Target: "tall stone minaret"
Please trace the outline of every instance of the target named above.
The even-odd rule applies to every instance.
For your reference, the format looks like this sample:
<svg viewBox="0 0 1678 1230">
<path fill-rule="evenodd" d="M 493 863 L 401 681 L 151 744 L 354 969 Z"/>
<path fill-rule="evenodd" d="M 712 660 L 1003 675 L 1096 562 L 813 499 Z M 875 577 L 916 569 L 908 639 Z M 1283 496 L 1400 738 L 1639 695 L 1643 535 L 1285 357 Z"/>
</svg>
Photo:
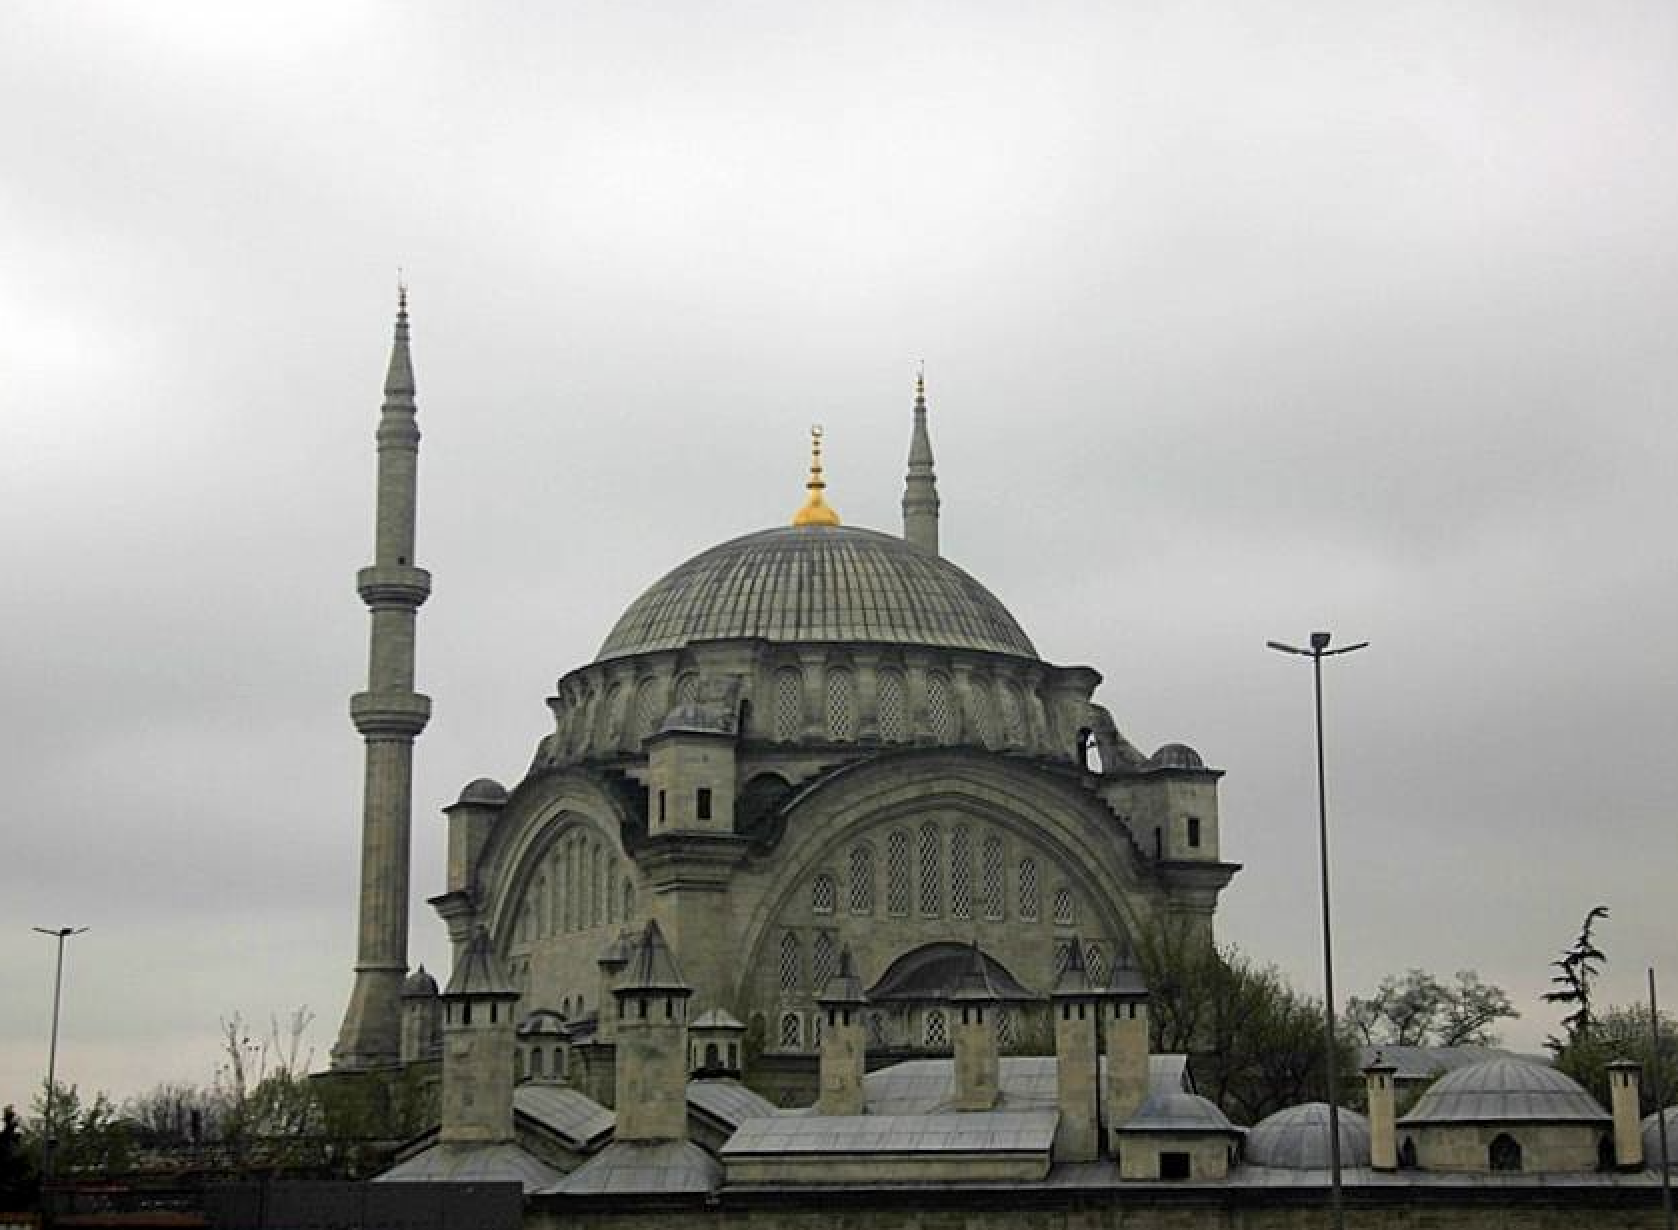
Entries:
<svg viewBox="0 0 1678 1230">
<path fill-rule="evenodd" d="M 366 743 L 358 942 L 355 985 L 332 1057 L 335 1069 L 363 1069 L 395 1064 L 400 1056 L 400 994 L 407 967 L 413 739 L 427 726 L 431 700 L 413 690 L 416 612 L 430 594 L 430 574 L 414 565 L 418 443 L 414 380 L 410 358 L 406 288 L 402 286 L 376 441 L 378 458 L 374 564 L 358 573 L 358 591 L 372 614 L 368 689 L 350 698 L 351 719 Z"/>
<path fill-rule="evenodd" d="M 924 372 L 917 375 L 911 440 L 905 489 L 902 504 L 905 541 L 936 555 L 939 551 L 939 497 L 937 491 L 933 457 L 928 429 L 924 376 Z"/>
</svg>

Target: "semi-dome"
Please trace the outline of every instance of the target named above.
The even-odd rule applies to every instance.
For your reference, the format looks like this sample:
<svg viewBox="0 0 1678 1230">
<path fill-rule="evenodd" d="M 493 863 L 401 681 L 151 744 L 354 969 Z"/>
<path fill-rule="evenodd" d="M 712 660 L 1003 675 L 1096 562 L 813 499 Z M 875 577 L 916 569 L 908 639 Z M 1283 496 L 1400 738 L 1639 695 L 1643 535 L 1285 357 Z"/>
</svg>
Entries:
<svg viewBox="0 0 1678 1230">
<path fill-rule="evenodd" d="M 1661 1161 L 1661 1137 L 1659 1121 L 1653 1112 L 1643 1119 L 1641 1127 L 1645 1164 L 1648 1168 L 1659 1169 Z M 1678 1167 L 1678 1104 L 1665 1109 L 1668 1156 L 1667 1162 L 1669 1167 Z"/>
<path fill-rule="evenodd" d="M 1311 1102 L 1279 1110 L 1252 1127 L 1246 1138 L 1245 1159 L 1252 1164 L 1286 1169 L 1327 1169 L 1331 1163 L 1329 1144 L 1329 1108 L 1327 1103 Z M 1361 1113 L 1342 1108 L 1339 1112 L 1340 1160 L 1344 1166 L 1361 1167 L 1370 1164 L 1370 1131 L 1368 1121 Z"/>
<path fill-rule="evenodd" d="M 1000 601 L 970 575 L 941 557 L 891 535 L 853 527 L 808 524 L 759 531 L 713 547 L 678 566 L 638 597 L 617 621 L 597 655 L 598 661 L 678 648 L 701 640 L 754 638 L 783 643 L 884 643 L 982 651 L 1036 659 L 1033 644 Z"/>
<path fill-rule="evenodd" d="M 1475 1122 L 1537 1121 L 1542 1122 L 1609 1122 L 1609 1116 L 1589 1093 L 1568 1075 L 1544 1064 L 1519 1058 L 1498 1058 L 1460 1068 L 1438 1079 L 1400 1122 L 1406 1125 Z"/>
</svg>

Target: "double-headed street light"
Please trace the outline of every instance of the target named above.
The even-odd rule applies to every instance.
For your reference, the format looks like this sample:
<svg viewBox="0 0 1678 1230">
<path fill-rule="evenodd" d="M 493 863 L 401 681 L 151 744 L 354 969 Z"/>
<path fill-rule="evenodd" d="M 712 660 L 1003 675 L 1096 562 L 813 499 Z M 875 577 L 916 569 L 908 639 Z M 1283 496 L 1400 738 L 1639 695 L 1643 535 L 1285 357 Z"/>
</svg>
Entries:
<svg viewBox="0 0 1678 1230">
<path fill-rule="evenodd" d="M 54 989 L 45 1110 L 45 1132 L 42 1173 L 43 1184 L 50 1183 L 53 1176 L 54 1156 L 58 1142 L 55 1114 L 56 1082 L 56 1054 L 58 1039 L 65 941 L 69 938 L 87 931 L 87 927 L 74 928 L 66 927 L 52 929 L 35 927 L 35 932 L 55 938 L 57 943 L 57 956 Z"/>
<path fill-rule="evenodd" d="M 1329 1122 L 1329 1142 L 1333 1223 L 1337 1230 L 1342 1230 L 1344 1223 L 1342 1196 L 1337 1067 L 1338 1061 L 1331 935 L 1329 858 L 1324 749 L 1321 666 L 1323 658 L 1350 653 L 1367 647 L 1368 641 L 1330 650 L 1331 633 L 1320 631 L 1311 633 L 1309 650 L 1275 641 L 1267 641 L 1267 647 L 1280 652 L 1312 658 L 1313 668 L 1317 777 L 1319 809 L 1319 844 L 1323 954 L 1325 993 L 1326 1077 Z"/>
</svg>

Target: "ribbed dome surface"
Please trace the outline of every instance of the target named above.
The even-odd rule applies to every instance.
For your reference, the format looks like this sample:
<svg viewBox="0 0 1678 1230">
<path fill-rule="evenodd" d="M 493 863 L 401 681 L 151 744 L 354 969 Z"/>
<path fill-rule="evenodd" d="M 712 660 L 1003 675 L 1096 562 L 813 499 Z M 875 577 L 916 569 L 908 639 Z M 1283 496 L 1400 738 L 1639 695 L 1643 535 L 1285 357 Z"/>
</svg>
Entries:
<svg viewBox="0 0 1678 1230">
<path fill-rule="evenodd" d="M 1331 1166 L 1328 1105 L 1320 1101 L 1284 1108 L 1262 1120 L 1248 1131 L 1245 1147 L 1246 1160 L 1256 1165 L 1294 1169 L 1322 1169 Z M 1369 1124 L 1364 1115 L 1341 1107 L 1339 1112 L 1340 1156 L 1342 1165 L 1354 1167 L 1368 1166 L 1370 1160 Z"/>
<path fill-rule="evenodd" d="M 1430 1087 L 1401 1122 L 1408 1125 L 1432 1123 L 1510 1121 L 1608 1122 L 1609 1116 L 1587 1091 L 1565 1074 L 1541 1063 L 1519 1059 L 1495 1059 L 1451 1071 Z"/>
<path fill-rule="evenodd" d="M 757 638 L 784 643 L 836 642 L 897 644 L 976 650 L 1036 658 L 1036 649 L 1003 605 L 975 579 L 946 560 L 889 535 L 852 527 L 798 526 L 757 532 L 714 547 L 682 564 L 653 585 L 628 608 L 607 637 L 597 657 L 601 660 L 681 647 L 700 639 Z"/>
</svg>

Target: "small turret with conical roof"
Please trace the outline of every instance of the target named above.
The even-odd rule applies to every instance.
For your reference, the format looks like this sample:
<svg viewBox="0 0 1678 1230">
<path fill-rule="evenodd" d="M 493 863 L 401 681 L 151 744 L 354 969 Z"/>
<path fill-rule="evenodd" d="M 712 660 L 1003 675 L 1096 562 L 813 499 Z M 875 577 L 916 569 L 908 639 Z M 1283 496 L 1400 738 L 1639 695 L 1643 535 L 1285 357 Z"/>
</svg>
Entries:
<svg viewBox="0 0 1678 1230">
<path fill-rule="evenodd" d="M 444 992 L 442 1120 L 440 1138 L 444 1142 L 497 1143 L 513 1139 L 512 1097 L 515 1072 L 515 1004 L 520 995 L 508 979 L 496 955 L 489 931 L 481 926 L 473 932 Z"/>
<path fill-rule="evenodd" d="M 902 506 L 905 541 L 936 555 L 939 551 L 939 516 L 940 500 L 937 490 L 933 456 L 928 428 L 924 370 L 917 375 L 913 413 L 913 422 L 906 480 Z"/>
<path fill-rule="evenodd" d="M 402 1027 L 400 1060 L 405 1064 L 435 1059 L 439 1054 L 441 1043 L 441 1001 L 437 983 L 421 964 L 404 982 L 401 994 Z"/>
<path fill-rule="evenodd" d="M 953 1106 L 958 1110 L 988 1110 L 998 1101 L 1000 1069 L 995 1017 L 1000 1000 L 985 958 L 975 941 L 971 948 L 971 960 L 953 995 L 955 1090 Z"/>
<path fill-rule="evenodd" d="M 847 947 L 841 951 L 837 972 L 817 996 L 817 1004 L 824 1015 L 820 1052 L 820 1087 L 817 1105 L 818 1113 L 829 1115 L 858 1115 L 864 1112 L 863 1076 L 865 1071 L 866 1047 L 862 1010 L 866 1003 L 860 978 L 856 975 L 851 950 Z"/>
<path fill-rule="evenodd" d="M 681 1140 L 686 1138 L 687 1026 L 687 1001 L 691 993 L 656 920 L 651 920 L 628 945 L 627 960 L 613 990 L 616 1006 L 616 1140 L 621 1141 Z"/>
<path fill-rule="evenodd" d="M 1057 1161 L 1093 1161 L 1098 1157 L 1100 1142 L 1098 1048 L 1099 1017 L 1104 991 L 1090 981 L 1079 937 L 1072 937 L 1066 962 L 1052 991 L 1059 1119 L 1054 1142 L 1054 1156 Z"/>
</svg>

